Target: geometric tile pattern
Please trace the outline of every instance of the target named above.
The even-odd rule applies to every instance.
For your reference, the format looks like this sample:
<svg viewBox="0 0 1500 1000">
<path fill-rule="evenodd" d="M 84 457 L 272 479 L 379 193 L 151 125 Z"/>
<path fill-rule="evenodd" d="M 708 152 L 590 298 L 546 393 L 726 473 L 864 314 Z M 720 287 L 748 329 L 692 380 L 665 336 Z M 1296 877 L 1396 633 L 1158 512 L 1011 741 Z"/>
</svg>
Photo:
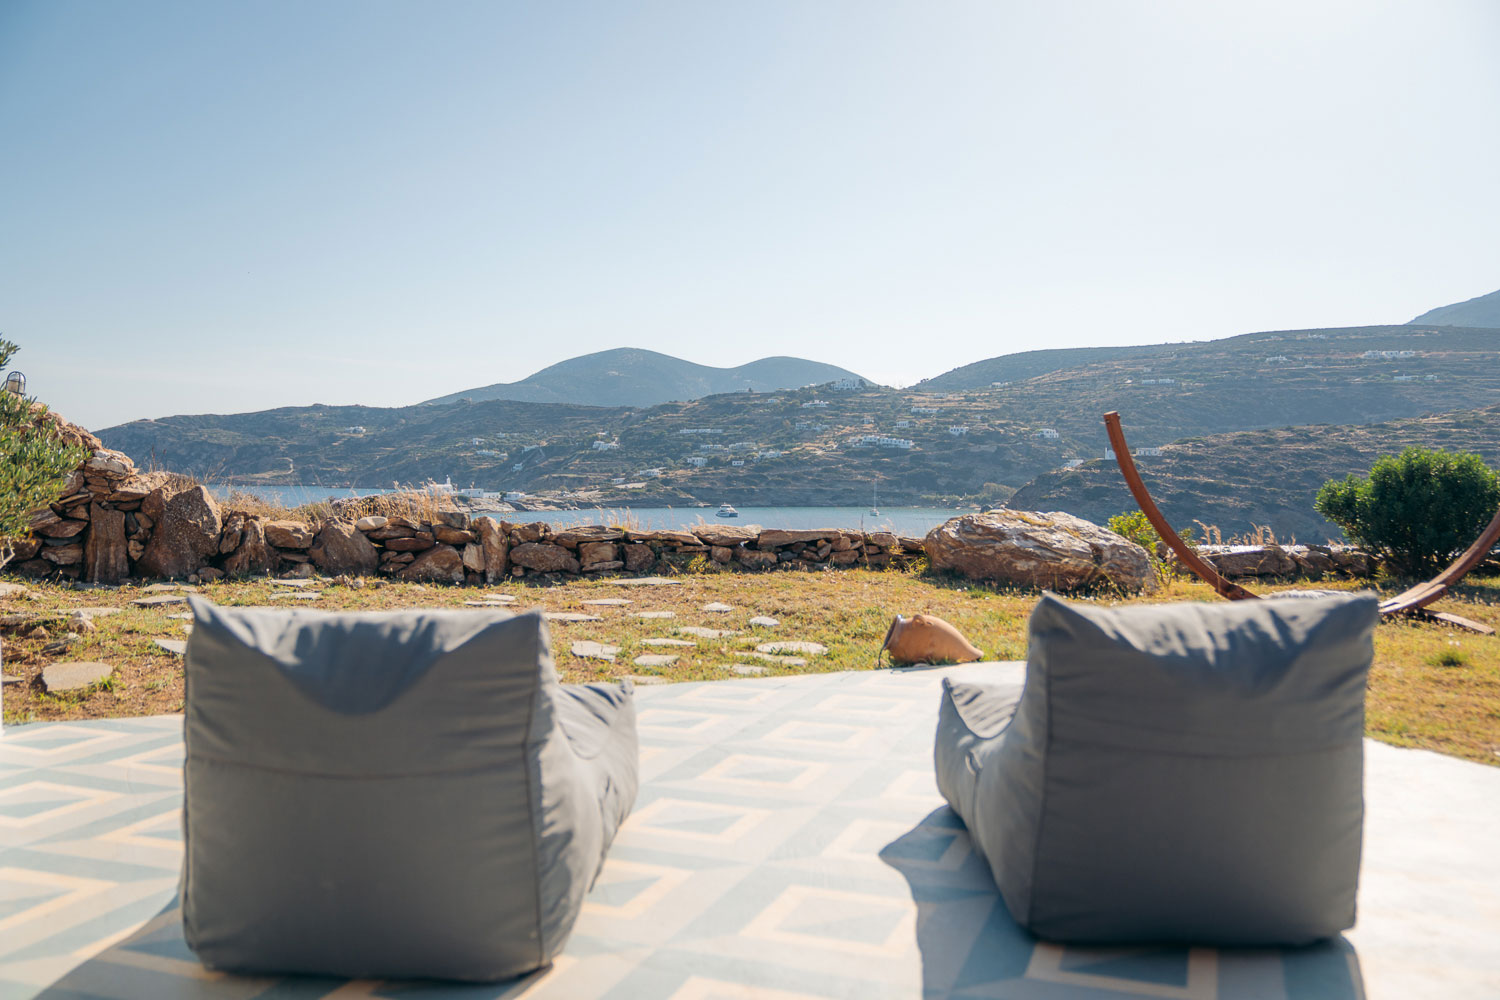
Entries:
<svg viewBox="0 0 1500 1000">
<path fill-rule="evenodd" d="M 1366 844 L 1358 928 L 1338 940 L 1295 951 L 1238 951 L 1203 948 L 1071 948 L 1036 942 L 1013 924 L 965 830 L 936 794 L 931 759 L 939 676 L 956 670 L 1020 684 L 1019 664 L 991 664 L 932 671 L 880 671 L 639 687 L 642 783 L 636 808 L 622 829 L 564 953 L 551 968 L 525 980 L 489 986 L 226 976 L 203 969 L 183 943 L 175 895 L 180 857 L 181 717 L 8 727 L 0 741 L 0 998 L 356 998 L 489 1000 L 833 1000 L 837 998 L 1300 1000 L 1376 997 L 1500 998 L 1500 853 L 1492 849 L 1500 821 L 1500 769 L 1368 743 Z"/>
</svg>

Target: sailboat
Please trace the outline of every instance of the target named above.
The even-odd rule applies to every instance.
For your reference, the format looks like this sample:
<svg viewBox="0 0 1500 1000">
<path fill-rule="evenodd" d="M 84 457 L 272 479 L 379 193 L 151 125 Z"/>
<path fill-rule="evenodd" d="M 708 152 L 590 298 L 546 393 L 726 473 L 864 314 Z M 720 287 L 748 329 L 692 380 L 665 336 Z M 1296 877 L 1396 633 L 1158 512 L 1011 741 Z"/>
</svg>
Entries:
<svg viewBox="0 0 1500 1000">
<path fill-rule="evenodd" d="M 878 509 L 878 487 L 872 482 L 872 505 L 869 513 L 872 516 L 879 516 L 880 512 Z"/>
</svg>

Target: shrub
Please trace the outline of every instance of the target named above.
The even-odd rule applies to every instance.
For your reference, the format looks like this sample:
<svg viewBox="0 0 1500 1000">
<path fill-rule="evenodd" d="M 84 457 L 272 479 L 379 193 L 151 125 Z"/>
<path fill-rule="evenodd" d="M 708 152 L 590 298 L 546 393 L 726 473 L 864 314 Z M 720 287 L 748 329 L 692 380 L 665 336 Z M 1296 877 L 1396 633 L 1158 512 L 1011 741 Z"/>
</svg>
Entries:
<svg viewBox="0 0 1500 1000">
<path fill-rule="evenodd" d="M 1141 510 L 1116 515 L 1109 518 L 1107 525 L 1109 530 L 1144 548 L 1150 554 L 1155 557 L 1160 537 Z"/>
<path fill-rule="evenodd" d="M 0 390 L 0 568 L 13 556 L 15 542 L 30 533 L 30 513 L 58 499 L 72 473 L 87 456 L 87 451 L 59 440 L 46 417 L 47 409 L 31 399 Z M 0 369 L 4 368 L 18 350 L 17 345 L 0 338 Z"/>
<path fill-rule="evenodd" d="M 1396 573 L 1429 577 L 1472 542 L 1500 506 L 1500 478 L 1476 454 L 1458 453 L 1412 446 L 1395 456 L 1383 456 L 1373 466 L 1368 478 L 1351 474 L 1344 479 L 1324 482 L 1313 505 L 1317 512 L 1340 527 L 1351 541 L 1380 556 Z"/>
</svg>

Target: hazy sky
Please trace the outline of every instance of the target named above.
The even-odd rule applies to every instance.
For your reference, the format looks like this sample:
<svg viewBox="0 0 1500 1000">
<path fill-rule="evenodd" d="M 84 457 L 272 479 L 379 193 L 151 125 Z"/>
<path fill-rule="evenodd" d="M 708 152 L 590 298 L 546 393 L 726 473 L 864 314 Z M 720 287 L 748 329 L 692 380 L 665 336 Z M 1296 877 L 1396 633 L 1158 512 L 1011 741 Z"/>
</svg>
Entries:
<svg viewBox="0 0 1500 1000">
<path fill-rule="evenodd" d="M 1136 0 L 533 2 L 434 3 L 2 0 L 0 13 L 0 334 L 19 343 L 33 392 L 90 428 L 143 417 L 327 402 L 396 405 L 524 375 L 570 356 L 620 346 L 645 347 L 718 366 L 784 353 L 840 364 L 883 382 L 904 385 L 978 359 L 1025 349 L 1211 338 L 1256 330 L 1392 322 L 1500 287 L 1500 5 L 1490 0 L 1179 2 Z"/>
</svg>

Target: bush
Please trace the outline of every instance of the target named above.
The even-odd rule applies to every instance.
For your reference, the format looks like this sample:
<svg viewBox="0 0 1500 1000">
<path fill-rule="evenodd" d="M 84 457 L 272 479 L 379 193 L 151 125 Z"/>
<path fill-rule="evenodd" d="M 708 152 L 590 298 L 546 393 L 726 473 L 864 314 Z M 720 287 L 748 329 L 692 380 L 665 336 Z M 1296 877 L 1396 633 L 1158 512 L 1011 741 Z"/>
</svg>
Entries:
<svg viewBox="0 0 1500 1000">
<path fill-rule="evenodd" d="M 1350 540 L 1382 558 L 1396 572 L 1412 576 L 1431 576 L 1474 541 L 1500 505 L 1500 476 L 1486 466 L 1479 456 L 1412 446 L 1395 456 L 1384 456 L 1375 463 L 1368 478 L 1352 475 L 1323 483 L 1313 506 L 1318 513 L 1339 526 Z"/>
<path fill-rule="evenodd" d="M 71 474 L 88 455 L 84 449 L 70 446 L 56 438 L 44 417 L 47 410 L 31 399 L 0 390 L 0 568 L 13 556 L 15 542 L 30 534 L 30 513 L 58 499 Z M 13 343 L 0 338 L 0 370 L 5 367 L 18 349 Z"/>
<path fill-rule="evenodd" d="M 1159 535 L 1146 517 L 1143 511 L 1132 511 L 1110 517 L 1107 524 L 1109 530 L 1144 548 L 1155 559 L 1157 551 L 1157 545 L 1160 541 Z"/>
</svg>

